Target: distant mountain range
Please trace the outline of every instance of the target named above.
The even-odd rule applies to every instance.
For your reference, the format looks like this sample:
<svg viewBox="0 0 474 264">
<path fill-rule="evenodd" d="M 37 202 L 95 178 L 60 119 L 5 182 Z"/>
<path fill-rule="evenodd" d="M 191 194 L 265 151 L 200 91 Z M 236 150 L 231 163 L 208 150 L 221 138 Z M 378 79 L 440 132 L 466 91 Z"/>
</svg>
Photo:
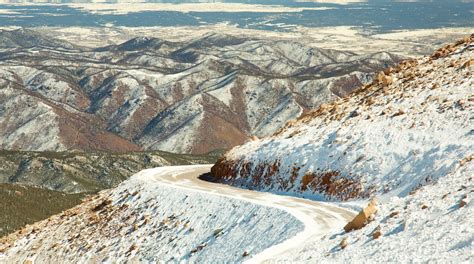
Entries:
<svg viewBox="0 0 474 264">
<path fill-rule="evenodd" d="M 263 137 L 273 133 L 288 121 L 324 103 L 345 95 L 356 88 L 372 81 L 375 72 L 399 62 L 402 58 L 396 55 L 382 52 L 363 56 L 348 52 L 308 47 L 297 42 L 253 38 L 242 38 L 216 34 L 207 35 L 185 43 L 145 37 L 135 38 L 121 44 L 93 49 L 47 37 L 33 30 L 20 29 L 11 31 L 0 31 L 0 148 L 12 150 L 59 151 L 82 151 L 97 150 L 120 151 L 153 150 L 199 154 L 218 149 L 227 149 L 244 142 L 252 136 Z"/>
</svg>

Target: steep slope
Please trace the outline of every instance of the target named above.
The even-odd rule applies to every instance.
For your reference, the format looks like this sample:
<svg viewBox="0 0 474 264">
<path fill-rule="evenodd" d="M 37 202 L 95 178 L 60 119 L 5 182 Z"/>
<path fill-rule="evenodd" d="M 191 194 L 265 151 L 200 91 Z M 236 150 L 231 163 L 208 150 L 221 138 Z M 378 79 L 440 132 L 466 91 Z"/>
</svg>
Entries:
<svg viewBox="0 0 474 264">
<path fill-rule="evenodd" d="M 26 87 L 17 82 L 24 82 L 19 75 L 37 77 L 44 74 L 28 67 L 0 68 L 1 77 L 0 82 L 0 135 L 2 139 L 0 145 L 1 149 L 45 151 L 90 150 L 135 151 L 141 148 L 121 137 L 106 131 L 102 119 L 75 108 L 81 106 L 82 102 L 88 100 L 83 98 L 77 98 L 76 92 L 69 88 L 67 83 L 58 81 L 53 78 L 41 80 L 37 91 L 32 86 Z M 52 91 L 53 95 L 42 91 Z M 31 80 L 35 82 L 39 80 Z"/>
<path fill-rule="evenodd" d="M 387 53 L 364 55 L 325 49 L 311 48 L 296 42 L 232 37 L 224 35 L 210 34 L 188 42 L 172 42 L 156 38 L 143 37 L 132 39 L 122 44 L 93 49 L 64 45 L 30 30 L 0 31 L 0 48 L 0 147 L 4 149 L 23 150 L 103 150 L 122 151 L 142 149 L 192 153 L 206 153 L 215 149 L 227 149 L 242 143 L 252 135 L 263 136 L 271 134 L 289 120 L 328 101 L 335 99 L 372 80 L 374 72 L 400 61 L 401 57 Z M 32 40 L 24 42 L 29 34 Z M 29 106 L 20 109 L 14 105 Z"/>
<path fill-rule="evenodd" d="M 473 86 L 472 65 L 473 53 L 471 44 L 472 40 L 468 38 L 456 46 L 446 48 L 450 53 L 441 59 L 436 56 L 402 62 L 399 66 L 380 73 L 377 80 L 352 94 L 331 104 L 325 104 L 316 110 L 306 113 L 296 121 L 288 122 L 286 126 L 272 136 L 259 140 L 252 141 L 231 150 L 213 168 L 213 174 L 225 182 L 256 188 L 295 193 L 318 194 L 328 199 L 348 199 L 388 193 L 404 196 L 417 187 L 436 180 L 450 172 L 460 161 L 472 155 L 473 136 L 471 122 L 473 111 Z"/>
<path fill-rule="evenodd" d="M 41 263 L 58 261 L 71 263 L 84 262 L 134 262 L 147 263 L 164 262 L 241 262 L 251 258 L 269 247 L 280 243 L 302 231 L 304 227 L 294 216 L 283 210 L 267 206 L 247 201 L 243 196 L 239 200 L 212 189 L 199 187 L 189 188 L 188 179 L 183 180 L 180 186 L 176 186 L 174 181 L 179 175 L 197 171 L 195 177 L 209 170 L 209 165 L 200 166 L 168 167 L 142 171 L 115 189 L 104 191 L 97 196 L 91 197 L 82 205 L 25 228 L 0 240 L 0 263 L 12 263 L 30 261 Z"/>
<path fill-rule="evenodd" d="M 231 150 L 211 169 L 216 181 L 247 188 L 326 200 L 338 201 L 341 206 L 359 207 L 367 202 L 370 197 L 378 196 L 379 203 L 375 216 L 365 219 L 367 227 L 348 233 L 341 230 L 307 244 L 304 248 L 290 252 L 278 260 L 284 262 L 292 261 L 307 262 L 318 256 L 318 262 L 357 263 L 362 261 L 393 262 L 472 262 L 474 246 L 472 242 L 474 209 L 472 201 L 474 166 L 474 137 L 472 123 L 474 116 L 474 34 L 451 45 L 441 48 L 431 56 L 402 62 L 399 66 L 385 70 L 374 82 L 331 104 L 325 104 L 292 122 L 270 137 L 252 141 Z"/>
</svg>

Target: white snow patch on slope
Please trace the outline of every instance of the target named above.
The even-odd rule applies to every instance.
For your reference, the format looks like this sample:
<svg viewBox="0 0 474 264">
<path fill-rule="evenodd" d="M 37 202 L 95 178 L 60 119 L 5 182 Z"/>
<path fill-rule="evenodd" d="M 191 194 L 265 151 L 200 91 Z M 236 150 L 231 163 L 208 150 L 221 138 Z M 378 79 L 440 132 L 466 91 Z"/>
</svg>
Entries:
<svg viewBox="0 0 474 264">
<path fill-rule="evenodd" d="M 385 263 L 474 263 L 474 221 L 474 207 L 472 190 L 474 190 L 474 161 L 462 167 L 458 166 L 456 171 L 440 179 L 436 184 L 426 186 L 420 189 L 413 195 L 401 198 L 393 197 L 379 206 L 379 210 L 374 221 L 364 228 L 350 233 L 338 232 L 325 236 L 322 240 L 316 239 L 299 250 L 289 252 L 284 256 L 276 258 L 276 262 L 314 262 L 317 255 L 317 262 L 328 263 L 358 263 L 362 261 Z M 372 233 L 378 226 L 383 236 L 373 240 Z M 339 243 L 343 238 L 347 238 L 348 244 L 347 248 L 340 250 Z M 469 201 L 463 208 L 459 205 L 461 200 Z M 395 217 L 389 217 L 392 212 L 399 212 Z M 426 210 L 421 208 L 427 206 Z"/>
<path fill-rule="evenodd" d="M 261 140 L 251 141 L 230 151 L 225 158 L 237 165 L 234 177 L 229 180 L 233 184 L 276 193 L 284 193 L 292 195 L 311 195 L 316 199 L 336 199 L 341 198 L 322 194 L 308 188 L 306 192 L 301 189 L 302 175 L 313 172 L 316 178 L 326 172 L 340 172 L 335 181 L 347 179 L 358 181 L 369 195 L 378 195 L 380 203 L 374 220 L 360 230 L 345 233 L 342 229 L 326 235 L 323 239 L 315 238 L 302 248 L 291 251 L 282 257 L 277 257 L 276 262 L 367 263 L 472 263 L 474 259 L 474 205 L 472 201 L 474 188 L 474 129 L 472 121 L 474 117 L 474 82 L 472 61 L 474 57 L 471 41 L 460 45 L 450 55 L 436 59 L 423 58 L 413 62 L 390 75 L 394 83 L 386 87 L 376 84 L 333 104 L 328 104 L 302 118 L 296 123 L 288 124 L 282 132 Z M 275 173 L 265 179 L 261 185 L 252 185 L 254 173 L 259 166 L 267 170 L 272 169 Z M 294 185 L 284 188 L 278 182 L 290 177 L 293 168 L 300 168 Z M 343 206 L 354 207 L 364 205 L 368 201 L 358 196 L 349 197 L 357 201 L 338 203 Z M 349 245 L 342 250 L 340 244 L 344 238 Z M 376 239 L 372 234 L 378 229 L 382 235 Z M 279 169 L 268 168 L 278 163 Z"/>
</svg>

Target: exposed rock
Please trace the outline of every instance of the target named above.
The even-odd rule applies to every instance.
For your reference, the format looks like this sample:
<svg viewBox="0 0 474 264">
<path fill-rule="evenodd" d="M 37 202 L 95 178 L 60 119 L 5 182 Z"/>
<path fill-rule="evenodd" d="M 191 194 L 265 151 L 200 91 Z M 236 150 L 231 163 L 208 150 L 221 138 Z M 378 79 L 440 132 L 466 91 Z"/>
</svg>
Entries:
<svg viewBox="0 0 474 264">
<path fill-rule="evenodd" d="M 377 75 L 377 79 L 379 83 L 380 84 L 384 87 L 386 87 L 392 84 L 393 80 L 391 76 L 385 75 L 386 74 L 382 71 Z"/>
<path fill-rule="evenodd" d="M 459 202 L 459 207 L 463 207 L 467 205 L 470 201 L 470 200 L 467 195 L 463 195 L 463 196 Z"/>
<path fill-rule="evenodd" d="M 355 111 L 350 112 L 349 116 L 350 118 L 358 116 L 360 114 L 356 111 L 358 110 L 353 110 Z"/>
<path fill-rule="evenodd" d="M 368 197 L 370 192 L 362 192 L 361 184 L 355 180 L 350 180 L 340 177 L 340 173 L 336 171 L 329 171 L 316 174 L 308 171 L 301 179 L 299 185 L 295 182 L 296 176 L 286 179 L 281 179 L 279 183 L 287 190 L 294 187 L 297 191 L 307 191 L 323 193 L 329 197 L 345 200 L 356 197 Z M 238 167 L 242 166 L 239 173 L 243 176 L 238 183 L 244 184 L 250 188 L 253 186 L 259 185 L 260 181 L 266 181 L 270 179 L 279 172 L 279 162 L 270 165 L 264 164 L 255 165 L 249 162 L 241 164 L 221 158 L 216 163 L 211 169 L 211 173 L 217 180 L 235 185 L 233 174 Z M 295 174 L 299 170 L 294 167 Z"/>
<path fill-rule="evenodd" d="M 389 217 L 392 218 L 400 214 L 399 213 L 398 211 L 394 211 L 390 213 Z"/>
<path fill-rule="evenodd" d="M 467 61 L 462 65 L 462 68 L 466 68 L 473 67 L 474 65 L 474 59 L 471 59 Z"/>
<path fill-rule="evenodd" d="M 216 237 L 220 236 L 222 234 L 223 230 L 222 228 L 217 228 L 219 229 L 214 230 L 213 236 Z"/>
<path fill-rule="evenodd" d="M 360 211 L 358 215 L 343 228 L 347 232 L 351 232 L 349 231 L 360 229 L 366 225 L 370 221 L 369 219 L 374 216 L 377 210 L 377 199 L 373 198 L 369 203 L 367 207 Z"/>
<path fill-rule="evenodd" d="M 257 136 L 253 135 L 250 137 L 251 142 L 252 141 L 258 141 L 259 139 Z"/>
<path fill-rule="evenodd" d="M 463 166 L 467 163 L 473 160 L 474 160 L 474 155 L 470 155 L 464 158 L 460 161 L 460 166 Z"/>
<path fill-rule="evenodd" d="M 406 113 L 402 110 L 400 108 L 397 112 L 392 115 L 392 117 L 401 116 L 399 115 L 403 115 Z"/>
<path fill-rule="evenodd" d="M 346 236 L 345 238 L 343 238 L 340 243 L 340 245 L 339 243 L 341 249 L 345 249 L 348 245 L 348 240 Z"/>
<path fill-rule="evenodd" d="M 378 239 L 381 235 L 382 237 L 381 227 L 379 226 L 377 226 L 372 233 L 373 240 L 374 239 Z"/>
</svg>

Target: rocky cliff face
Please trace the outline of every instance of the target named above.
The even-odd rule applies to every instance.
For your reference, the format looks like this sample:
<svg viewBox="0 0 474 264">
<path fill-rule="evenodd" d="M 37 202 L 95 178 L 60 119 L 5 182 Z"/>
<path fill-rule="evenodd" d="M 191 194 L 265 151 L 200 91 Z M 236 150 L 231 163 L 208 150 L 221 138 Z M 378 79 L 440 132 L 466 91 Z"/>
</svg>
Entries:
<svg viewBox="0 0 474 264">
<path fill-rule="evenodd" d="M 320 199 L 348 200 L 368 197 L 375 194 L 385 196 L 405 196 L 417 188 L 434 182 L 448 174 L 454 172 L 467 162 L 472 162 L 474 141 L 472 126 L 474 107 L 473 46 L 474 36 L 470 36 L 435 52 L 431 57 L 403 61 L 398 66 L 389 68 L 378 74 L 376 80 L 347 96 L 329 104 L 324 104 L 315 110 L 302 115 L 298 120 L 289 122 L 273 135 L 260 140 L 256 139 L 229 151 L 212 169 L 212 175 L 222 182 L 254 189 L 288 193 L 298 195 L 315 196 Z"/>
<path fill-rule="evenodd" d="M 0 31 L 0 147 L 4 149 L 64 151 L 69 150 L 110 150 L 114 151 L 145 150 L 161 150 L 186 153 L 206 153 L 215 149 L 229 148 L 242 143 L 252 135 L 265 136 L 273 133 L 289 120 L 328 101 L 335 99 L 372 80 L 373 72 L 394 64 L 402 58 L 388 53 L 379 53 L 360 56 L 353 53 L 307 47 L 296 42 L 241 38 L 222 35 L 208 35 L 185 43 L 168 41 L 156 38 L 136 38 L 122 44 L 93 49 L 88 49 L 49 38 L 30 30 Z"/>
</svg>

